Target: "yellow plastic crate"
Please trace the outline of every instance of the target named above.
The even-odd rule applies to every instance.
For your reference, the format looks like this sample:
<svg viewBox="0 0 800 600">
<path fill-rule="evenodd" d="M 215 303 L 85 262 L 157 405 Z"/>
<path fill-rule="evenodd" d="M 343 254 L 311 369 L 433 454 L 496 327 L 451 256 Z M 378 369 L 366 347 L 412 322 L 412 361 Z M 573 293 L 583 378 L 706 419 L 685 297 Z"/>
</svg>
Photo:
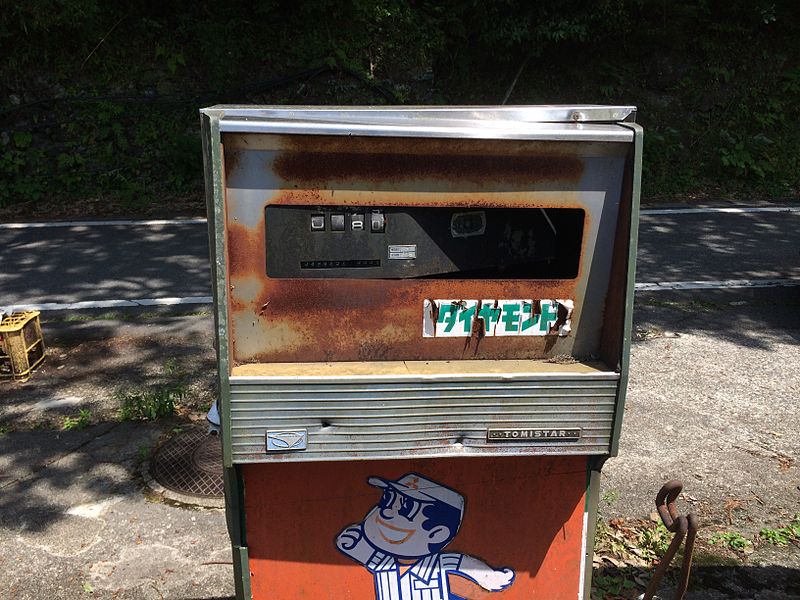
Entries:
<svg viewBox="0 0 800 600">
<path fill-rule="evenodd" d="M 0 377 L 24 381 L 28 379 L 33 369 L 44 360 L 46 352 L 40 324 L 38 311 L 11 314 L 4 317 L 0 323 Z"/>
</svg>

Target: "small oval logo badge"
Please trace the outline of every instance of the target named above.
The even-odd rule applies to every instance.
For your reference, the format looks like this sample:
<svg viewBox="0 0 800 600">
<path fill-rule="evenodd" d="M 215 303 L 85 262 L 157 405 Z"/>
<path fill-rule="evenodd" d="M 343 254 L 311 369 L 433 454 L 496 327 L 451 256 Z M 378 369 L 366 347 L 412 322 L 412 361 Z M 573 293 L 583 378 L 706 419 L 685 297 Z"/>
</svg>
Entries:
<svg viewBox="0 0 800 600">
<path fill-rule="evenodd" d="M 280 452 L 305 450 L 307 446 L 307 430 L 303 429 L 299 430 L 292 430 L 270 431 L 266 431 L 266 450 L 269 452 Z"/>
</svg>

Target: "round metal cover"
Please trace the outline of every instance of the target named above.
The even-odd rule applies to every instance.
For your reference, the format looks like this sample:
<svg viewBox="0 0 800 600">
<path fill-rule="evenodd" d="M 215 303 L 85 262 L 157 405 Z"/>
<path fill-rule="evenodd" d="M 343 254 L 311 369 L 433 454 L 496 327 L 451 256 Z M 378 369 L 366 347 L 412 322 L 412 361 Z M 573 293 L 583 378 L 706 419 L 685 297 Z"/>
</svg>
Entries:
<svg viewBox="0 0 800 600">
<path fill-rule="evenodd" d="M 221 498 L 224 494 L 221 440 L 218 435 L 211 435 L 204 429 L 193 429 L 179 433 L 161 445 L 154 457 L 151 466 L 151 472 L 154 479 L 166 489 L 183 494 L 200 498 Z"/>
</svg>

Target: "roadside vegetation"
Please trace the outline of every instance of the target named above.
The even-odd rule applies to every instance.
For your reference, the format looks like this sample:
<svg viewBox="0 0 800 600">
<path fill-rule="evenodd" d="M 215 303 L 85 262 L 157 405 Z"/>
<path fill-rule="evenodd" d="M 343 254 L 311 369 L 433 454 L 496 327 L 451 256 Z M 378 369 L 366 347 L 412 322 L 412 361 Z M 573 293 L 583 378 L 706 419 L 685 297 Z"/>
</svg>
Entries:
<svg viewBox="0 0 800 600">
<path fill-rule="evenodd" d="M 187 394 L 186 374 L 174 358 L 169 358 L 162 367 L 162 377 L 165 381 L 142 387 L 129 387 L 117 390 L 114 395 L 114 399 L 119 407 L 119 420 L 124 421 L 153 421 L 175 415 L 179 410 L 186 412 L 182 404 Z"/>
<path fill-rule="evenodd" d="M 800 123 L 792 113 L 800 101 L 800 46 L 795 42 L 800 4 L 789 0 L 746 0 L 657 3 L 650 0 L 462 2 L 415 3 L 408 0 L 324 0 L 312 3 L 230 1 L 223 4 L 182 0 L 134 5 L 118 0 L 32 0 L 6 6 L 0 17 L 0 215 L 134 214 L 163 211 L 202 214 L 202 168 L 197 109 L 216 103 L 315 104 L 434 104 L 619 103 L 639 105 L 639 120 L 646 128 L 644 195 L 646 200 L 701 199 L 741 196 L 796 200 L 800 183 Z"/>
<path fill-rule="evenodd" d="M 592 600 L 636 599 L 642 593 L 650 581 L 656 566 L 666 552 L 673 536 L 660 522 L 635 519 L 598 519 L 595 541 L 594 572 L 592 583 Z M 701 527 L 695 545 L 691 589 L 704 588 L 708 582 L 714 587 L 713 581 L 705 582 L 706 577 L 715 578 L 706 568 L 733 567 L 752 564 L 757 552 L 770 548 L 785 549 L 791 545 L 795 552 L 800 546 L 800 515 L 795 515 L 790 522 L 775 528 L 763 527 L 757 535 L 749 536 L 745 533 L 731 529 L 713 531 L 713 527 Z M 673 561 L 662 585 L 666 588 L 673 582 L 680 568 L 683 554 L 682 547 Z"/>
</svg>

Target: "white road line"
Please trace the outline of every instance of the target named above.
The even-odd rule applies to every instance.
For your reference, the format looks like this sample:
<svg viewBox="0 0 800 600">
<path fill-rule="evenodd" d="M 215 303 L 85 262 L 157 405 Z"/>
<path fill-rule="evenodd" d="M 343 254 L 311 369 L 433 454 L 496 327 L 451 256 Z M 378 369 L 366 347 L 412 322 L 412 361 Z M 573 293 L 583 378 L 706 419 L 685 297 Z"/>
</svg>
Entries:
<svg viewBox="0 0 800 600">
<path fill-rule="evenodd" d="M 761 213 L 800 213 L 800 206 L 770 206 L 768 207 L 719 207 L 697 208 L 684 208 L 644 209 L 640 211 L 640 215 L 645 216 L 680 214 L 708 214 L 713 213 L 736 214 Z"/>
<path fill-rule="evenodd" d="M 207 219 L 199 217 L 197 218 L 169 219 L 139 220 L 124 220 L 70 221 L 0 223 L 0 229 L 64 228 L 77 227 L 116 226 L 146 226 L 195 225 L 206 225 Z M 644 209 L 639 212 L 641 216 L 693 214 L 711 214 L 715 213 L 730 214 L 769 213 L 800 213 L 800 206 L 770 206 L 766 207 L 723 207 Z"/>
<path fill-rule="evenodd" d="M 8 313 L 18 311 L 45 311 L 68 310 L 103 309 L 157 306 L 212 304 L 213 300 L 211 296 L 194 296 L 190 297 L 175 297 L 146 299 L 82 301 L 70 303 L 15 304 L 3 308 Z"/>
<path fill-rule="evenodd" d="M 732 280 L 665 282 L 641 282 L 635 284 L 635 291 L 657 291 L 680 290 L 700 290 L 754 288 L 789 287 L 800 286 L 800 279 L 767 279 L 757 280 Z"/>
</svg>

